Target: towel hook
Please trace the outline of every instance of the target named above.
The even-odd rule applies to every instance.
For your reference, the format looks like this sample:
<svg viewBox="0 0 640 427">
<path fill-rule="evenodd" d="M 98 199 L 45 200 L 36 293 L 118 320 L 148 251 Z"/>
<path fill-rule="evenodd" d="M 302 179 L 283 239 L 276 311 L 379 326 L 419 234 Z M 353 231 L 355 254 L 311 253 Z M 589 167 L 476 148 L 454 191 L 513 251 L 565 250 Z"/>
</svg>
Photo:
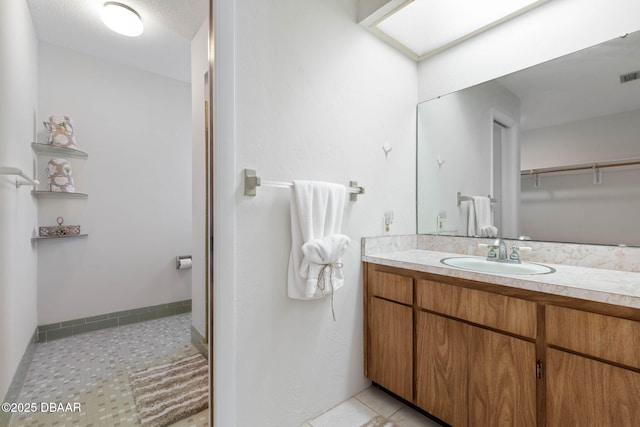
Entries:
<svg viewBox="0 0 640 427">
<path fill-rule="evenodd" d="M 389 154 L 392 150 L 391 144 L 388 141 L 383 144 L 382 148 L 385 153 L 385 157 L 388 157 Z"/>
</svg>

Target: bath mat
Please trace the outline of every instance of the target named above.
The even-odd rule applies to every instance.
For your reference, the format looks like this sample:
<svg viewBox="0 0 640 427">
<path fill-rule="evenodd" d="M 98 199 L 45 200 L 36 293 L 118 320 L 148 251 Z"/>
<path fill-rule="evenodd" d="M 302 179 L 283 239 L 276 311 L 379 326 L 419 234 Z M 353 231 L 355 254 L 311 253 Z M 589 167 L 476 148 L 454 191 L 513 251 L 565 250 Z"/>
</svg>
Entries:
<svg viewBox="0 0 640 427">
<path fill-rule="evenodd" d="M 398 427 L 397 425 L 383 417 L 383 416 L 378 415 L 370 420 L 366 423 L 359 427 Z"/>
<path fill-rule="evenodd" d="M 130 376 L 130 385 L 142 427 L 162 427 L 206 409 L 208 405 L 208 361 L 199 353 L 173 361 L 134 372 Z"/>
</svg>

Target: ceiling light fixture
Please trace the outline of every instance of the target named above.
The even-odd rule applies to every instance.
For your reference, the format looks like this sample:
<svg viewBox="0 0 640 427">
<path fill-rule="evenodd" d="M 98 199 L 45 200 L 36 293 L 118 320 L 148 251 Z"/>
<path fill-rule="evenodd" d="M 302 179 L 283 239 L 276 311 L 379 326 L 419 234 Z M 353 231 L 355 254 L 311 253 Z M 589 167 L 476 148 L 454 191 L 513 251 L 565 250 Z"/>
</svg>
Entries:
<svg viewBox="0 0 640 427">
<path fill-rule="evenodd" d="M 372 31 L 396 46 L 415 59 L 420 60 L 444 50 L 543 4 L 550 0 L 417 0 L 388 0 L 386 9 L 382 8 L 360 21 Z"/>
<path fill-rule="evenodd" d="M 101 17 L 104 24 L 113 31 L 126 36 L 133 37 L 141 35 L 143 31 L 143 25 L 139 14 L 132 8 L 121 3 L 115 2 L 106 2 L 101 12 Z"/>
</svg>

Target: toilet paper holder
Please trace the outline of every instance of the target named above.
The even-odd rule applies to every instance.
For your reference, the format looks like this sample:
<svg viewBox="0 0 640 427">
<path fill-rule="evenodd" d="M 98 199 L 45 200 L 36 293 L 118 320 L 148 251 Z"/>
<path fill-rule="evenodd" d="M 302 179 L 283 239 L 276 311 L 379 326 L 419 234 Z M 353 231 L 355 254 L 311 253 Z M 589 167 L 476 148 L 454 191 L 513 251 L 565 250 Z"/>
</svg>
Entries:
<svg viewBox="0 0 640 427">
<path fill-rule="evenodd" d="M 187 269 L 192 267 L 192 256 L 190 255 L 184 255 L 182 256 L 176 256 L 176 269 Z"/>
</svg>

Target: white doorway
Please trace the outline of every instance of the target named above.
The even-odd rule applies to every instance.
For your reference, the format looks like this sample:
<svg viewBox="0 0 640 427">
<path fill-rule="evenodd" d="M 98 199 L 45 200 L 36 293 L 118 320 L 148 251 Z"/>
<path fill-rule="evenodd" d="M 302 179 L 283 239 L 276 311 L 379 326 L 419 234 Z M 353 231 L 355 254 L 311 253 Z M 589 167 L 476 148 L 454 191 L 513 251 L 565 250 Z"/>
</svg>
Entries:
<svg viewBox="0 0 640 427">
<path fill-rule="evenodd" d="M 498 236 L 505 238 L 517 238 L 519 233 L 520 165 L 519 124 L 517 120 L 493 108 L 491 114 L 491 163 L 491 181 L 492 195 L 496 202 L 493 206 L 494 223 L 498 229 Z"/>
</svg>

